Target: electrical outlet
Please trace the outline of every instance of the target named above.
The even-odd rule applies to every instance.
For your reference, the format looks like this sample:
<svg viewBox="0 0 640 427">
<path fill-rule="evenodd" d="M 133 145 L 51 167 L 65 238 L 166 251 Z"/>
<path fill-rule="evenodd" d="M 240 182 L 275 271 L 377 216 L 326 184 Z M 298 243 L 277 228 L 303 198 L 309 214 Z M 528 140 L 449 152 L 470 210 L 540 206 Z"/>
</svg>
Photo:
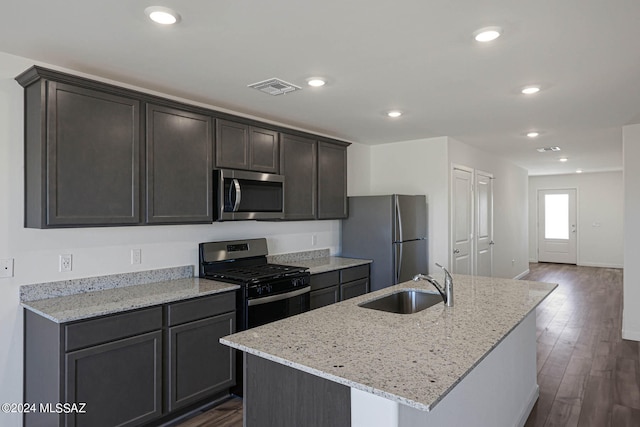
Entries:
<svg viewBox="0 0 640 427">
<path fill-rule="evenodd" d="M 72 271 L 72 255 L 70 254 L 61 254 L 59 257 L 59 272 L 68 272 Z"/>
<path fill-rule="evenodd" d="M 14 261 L 11 257 L 10 259 L 4 259 L 0 260 L 0 278 L 8 278 L 13 277 L 14 272 L 13 267 Z"/>
<path fill-rule="evenodd" d="M 132 265 L 137 264 L 141 264 L 141 249 L 132 249 L 131 252 L 131 263 Z"/>
<path fill-rule="evenodd" d="M 317 235 L 315 234 L 313 234 L 311 240 L 311 245 L 313 246 L 317 245 Z"/>
</svg>

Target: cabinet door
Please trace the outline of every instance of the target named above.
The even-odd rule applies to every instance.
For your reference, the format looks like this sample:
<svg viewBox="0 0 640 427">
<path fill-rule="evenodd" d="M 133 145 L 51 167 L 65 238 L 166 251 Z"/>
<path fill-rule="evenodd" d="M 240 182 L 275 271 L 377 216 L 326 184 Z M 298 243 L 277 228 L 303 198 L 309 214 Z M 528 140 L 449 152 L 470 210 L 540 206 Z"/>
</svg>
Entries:
<svg viewBox="0 0 640 427">
<path fill-rule="evenodd" d="M 146 185 L 147 223 L 204 223 L 213 221 L 212 185 L 212 152 L 213 148 L 212 133 L 212 119 L 208 116 L 185 111 L 180 109 L 148 104 L 146 114 L 147 119 L 146 148 L 147 176 Z"/>
<path fill-rule="evenodd" d="M 46 150 L 46 179 L 43 173 L 46 196 L 46 226 L 98 225 L 117 225 L 136 224 L 140 222 L 140 178 L 139 174 L 140 148 L 139 102 L 129 98 L 55 82 L 48 82 Z"/>
<path fill-rule="evenodd" d="M 64 402 L 73 403 L 86 403 L 85 413 L 71 413 L 66 415 L 66 426 L 71 427 L 88 427 L 137 426 L 160 416 L 162 409 L 162 331 L 157 331 L 65 354 L 65 381 L 66 393 Z"/>
<path fill-rule="evenodd" d="M 242 124 L 220 119 L 216 119 L 216 149 L 215 164 L 217 168 L 240 169 L 249 170 L 250 159 L 249 138 L 249 126 Z"/>
<path fill-rule="evenodd" d="M 366 294 L 368 291 L 368 279 L 365 278 L 355 281 L 341 284 L 340 289 L 341 297 L 340 299 L 341 301 L 358 296 Z"/>
<path fill-rule="evenodd" d="M 318 144 L 318 219 L 332 219 L 347 218 L 347 150 L 346 146 L 339 145 L 320 141 Z"/>
<path fill-rule="evenodd" d="M 219 338 L 234 333 L 234 327 L 235 311 L 221 315 L 169 328 L 168 343 L 169 357 L 166 389 L 168 393 L 168 410 L 172 411 L 221 391 L 235 385 L 235 363 L 234 350 L 219 343 Z"/>
<path fill-rule="evenodd" d="M 284 219 L 295 220 L 301 220 L 316 219 L 316 192 L 317 184 L 316 141 L 304 138 L 281 134 L 280 160 L 281 172 L 285 177 L 285 198 Z"/>
<path fill-rule="evenodd" d="M 320 308 L 337 302 L 341 299 L 339 297 L 340 289 L 337 285 L 332 287 L 310 292 L 310 309 Z"/>
<path fill-rule="evenodd" d="M 271 173 L 279 173 L 279 160 L 278 133 L 274 131 L 254 127 L 250 127 L 250 163 L 249 167 L 252 171 Z"/>
</svg>

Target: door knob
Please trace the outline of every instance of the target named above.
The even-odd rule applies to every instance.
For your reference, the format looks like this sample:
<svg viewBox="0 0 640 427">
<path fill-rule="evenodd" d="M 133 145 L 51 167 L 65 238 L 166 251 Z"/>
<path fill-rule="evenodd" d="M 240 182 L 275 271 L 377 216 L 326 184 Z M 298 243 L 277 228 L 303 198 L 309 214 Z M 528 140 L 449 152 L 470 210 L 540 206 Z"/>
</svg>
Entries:
<svg viewBox="0 0 640 427">
<path fill-rule="evenodd" d="M 489 245 L 494 245 L 495 244 L 493 240 L 492 239 L 489 243 Z"/>
<path fill-rule="evenodd" d="M 455 254 L 459 254 L 460 252 L 460 250 L 458 249 L 456 249 L 452 252 Z"/>
</svg>

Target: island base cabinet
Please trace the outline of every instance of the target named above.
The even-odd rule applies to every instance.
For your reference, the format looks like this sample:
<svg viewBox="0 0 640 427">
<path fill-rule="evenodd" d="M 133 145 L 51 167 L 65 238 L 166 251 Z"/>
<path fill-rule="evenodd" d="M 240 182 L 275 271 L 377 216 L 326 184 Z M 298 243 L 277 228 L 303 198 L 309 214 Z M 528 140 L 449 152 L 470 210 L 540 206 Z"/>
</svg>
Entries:
<svg viewBox="0 0 640 427">
<path fill-rule="evenodd" d="M 137 426 L 160 416 L 162 411 L 161 401 L 162 391 L 162 331 L 157 331 L 73 352 L 66 355 L 66 402 L 84 405 L 83 412 L 72 412 L 66 415 L 66 427 L 84 427 Z"/>
<path fill-rule="evenodd" d="M 243 406 L 245 427 L 330 427 L 351 425 L 351 391 L 349 387 L 255 356 L 245 353 L 244 358 L 245 365 L 244 386 L 245 393 Z"/>
</svg>

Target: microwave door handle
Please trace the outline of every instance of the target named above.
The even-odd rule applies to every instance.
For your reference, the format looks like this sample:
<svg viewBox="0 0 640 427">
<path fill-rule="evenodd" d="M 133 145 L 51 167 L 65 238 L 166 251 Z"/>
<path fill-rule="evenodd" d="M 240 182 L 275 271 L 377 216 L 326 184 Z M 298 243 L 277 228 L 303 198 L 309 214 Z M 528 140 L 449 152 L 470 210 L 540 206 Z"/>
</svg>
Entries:
<svg viewBox="0 0 640 427">
<path fill-rule="evenodd" d="M 233 187 L 235 190 L 236 197 L 232 211 L 237 212 L 239 208 L 241 201 L 241 187 L 239 183 L 238 179 L 233 179 Z"/>
</svg>

